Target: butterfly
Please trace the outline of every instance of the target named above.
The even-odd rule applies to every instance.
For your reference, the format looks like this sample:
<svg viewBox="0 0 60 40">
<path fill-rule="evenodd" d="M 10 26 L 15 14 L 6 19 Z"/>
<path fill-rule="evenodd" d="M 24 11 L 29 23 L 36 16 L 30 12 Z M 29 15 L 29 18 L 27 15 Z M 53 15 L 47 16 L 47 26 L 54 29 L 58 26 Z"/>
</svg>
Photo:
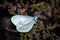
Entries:
<svg viewBox="0 0 60 40">
<path fill-rule="evenodd" d="M 15 25 L 18 32 L 24 32 L 22 33 L 28 32 L 32 29 L 33 25 L 37 22 L 37 18 L 39 17 L 35 16 L 34 17 L 23 15 L 16 15 L 11 17 L 11 22 Z"/>
</svg>

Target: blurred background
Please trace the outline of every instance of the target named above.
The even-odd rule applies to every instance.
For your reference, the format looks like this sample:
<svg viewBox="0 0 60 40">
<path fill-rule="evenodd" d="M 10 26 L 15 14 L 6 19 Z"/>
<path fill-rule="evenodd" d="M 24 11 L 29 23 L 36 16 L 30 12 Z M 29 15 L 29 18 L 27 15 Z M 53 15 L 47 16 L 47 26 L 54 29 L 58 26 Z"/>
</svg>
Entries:
<svg viewBox="0 0 60 40">
<path fill-rule="evenodd" d="M 60 0 L 0 0 L 0 40 L 60 40 Z M 15 15 L 23 15 L 36 16 L 34 15 L 38 16 L 38 21 L 37 22 L 33 27 L 30 32 L 25 33 L 21 33 L 17 31 L 15 26 L 12 24 L 11 20 L 10 20 L 12 16 L 14 16 Z"/>
</svg>

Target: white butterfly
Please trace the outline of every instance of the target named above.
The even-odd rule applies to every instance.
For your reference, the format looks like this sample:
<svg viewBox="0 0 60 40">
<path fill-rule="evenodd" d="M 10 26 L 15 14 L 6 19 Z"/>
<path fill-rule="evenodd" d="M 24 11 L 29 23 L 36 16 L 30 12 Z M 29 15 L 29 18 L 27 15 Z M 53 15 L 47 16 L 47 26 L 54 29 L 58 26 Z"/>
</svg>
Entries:
<svg viewBox="0 0 60 40">
<path fill-rule="evenodd" d="M 11 22 L 15 25 L 18 32 L 29 32 L 32 28 L 33 26 L 36 22 L 38 17 L 36 16 L 33 17 L 29 16 L 20 15 L 16 15 L 12 17 L 11 18 Z"/>
</svg>

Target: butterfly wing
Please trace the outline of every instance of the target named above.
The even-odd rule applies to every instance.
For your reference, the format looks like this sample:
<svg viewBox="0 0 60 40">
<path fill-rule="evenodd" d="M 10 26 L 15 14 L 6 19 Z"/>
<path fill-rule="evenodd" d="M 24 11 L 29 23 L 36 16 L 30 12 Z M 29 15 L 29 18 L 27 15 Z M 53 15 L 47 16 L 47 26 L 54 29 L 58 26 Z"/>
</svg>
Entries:
<svg viewBox="0 0 60 40">
<path fill-rule="evenodd" d="M 20 15 L 15 15 L 17 16 L 13 16 L 11 19 L 12 23 L 16 26 L 17 31 L 22 32 L 27 32 L 31 30 L 33 26 L 36 21 L 34 21 L 38 19 L 35 17 L 28 16 Z"/>
</svg>

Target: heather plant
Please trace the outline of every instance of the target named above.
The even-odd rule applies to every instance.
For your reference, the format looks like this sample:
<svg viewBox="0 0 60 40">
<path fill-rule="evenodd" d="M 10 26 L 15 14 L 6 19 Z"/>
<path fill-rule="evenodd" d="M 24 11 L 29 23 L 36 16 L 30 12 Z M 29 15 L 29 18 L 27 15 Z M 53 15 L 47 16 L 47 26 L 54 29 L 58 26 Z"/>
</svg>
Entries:
<svg viewBox="0 0 60 40">
<path fill-rule="evenodd" d="M 0 39 L 3 40 L 59 40 L 60 38 L 60 33 L 59 35 L 60 29 L 60 4 L 59 6 L 60 2 L 59 4 L 60 0 L 3 0 L 3 3 L 0 4 L 0 9 L 1 7 L 0 12 L 0 21 L 1 19 L 0 24 L 0 36 L 1 34 Z M 13 23 L 11 21 L 11 17 L 15 15 L 23 15 L 36 16 L 34 15 L 38 16 L 38 18 L 36 24 L 34 24 L 33 28 L 31 29 L 32 30 L 26 33 L 22 33 L 17 31 L 15 25 L 13 25 Z"/>
</svg>

